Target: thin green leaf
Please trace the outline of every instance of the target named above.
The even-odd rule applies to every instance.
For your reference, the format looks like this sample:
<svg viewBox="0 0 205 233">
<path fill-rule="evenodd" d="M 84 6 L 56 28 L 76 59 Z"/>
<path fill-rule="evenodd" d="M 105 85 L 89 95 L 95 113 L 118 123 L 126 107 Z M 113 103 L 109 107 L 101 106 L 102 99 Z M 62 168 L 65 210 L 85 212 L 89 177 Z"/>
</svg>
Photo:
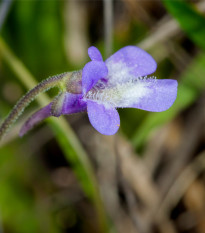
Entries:
<svg viewBox="0 0 205 233">
<path fill-rule="evenodd" d="M 205 17 L 199 12 L 197 10 L 194 6 L 195 5 L 190 4 L 185 1 L 179 1 L 163 0 L 163 2 L 166 8 L 173 17 L 179 22 L 180 26 L 186 33 L 194 43 L 203 49 L 205 49 L 205 26 L 204 28 L 205 22 Z"/>
</svg>

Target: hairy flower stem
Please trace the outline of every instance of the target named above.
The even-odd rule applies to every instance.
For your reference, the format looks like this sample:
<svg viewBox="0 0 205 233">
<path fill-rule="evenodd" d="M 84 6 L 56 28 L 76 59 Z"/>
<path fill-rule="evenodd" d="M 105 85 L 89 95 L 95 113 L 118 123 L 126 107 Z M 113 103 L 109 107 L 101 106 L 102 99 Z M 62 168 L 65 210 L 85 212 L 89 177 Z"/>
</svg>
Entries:
<svg viewBox="0 0 205 233">
<path fill-rule="evenodd" d="M 71 72 L 67 72 L 65 73 L 50 77 L 49 78 L 44 80 L 41 82 L 35 87 L 27 92 L 17 103 L 11 111 L 0 127 L 0 140 L 2 139 L 5 134 L 6 134 L 13 123 L 15 123 L 15 122 L 23 112 L 26 107 L 41 93 L 43 93 L 54 87 L 64 88 L 65 84 L 65 83 L 70 77 L 72 73 Z"/>
</svg>

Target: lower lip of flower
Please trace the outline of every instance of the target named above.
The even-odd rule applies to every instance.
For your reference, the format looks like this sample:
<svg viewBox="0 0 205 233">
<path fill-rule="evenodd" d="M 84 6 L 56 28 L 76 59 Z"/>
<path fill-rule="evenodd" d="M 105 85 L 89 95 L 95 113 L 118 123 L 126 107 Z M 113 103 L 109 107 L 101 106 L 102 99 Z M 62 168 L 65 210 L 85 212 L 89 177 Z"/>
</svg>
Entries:
<svg viewBox="0 0 205 233">
<path fill-rule="evenodd" d="M 139 78 L 139 79 L 130 81 L 125 83 L 120 83 L 114 86 L 108 85 L 103 86 L 103 88 L 97 85 L 90 90 L 86 94 L 83 98 L 86 102 L 86 100 L 90 100 L 95 102 L 99 104 L 103 104 L 106 107 L 130 107 L 134 104 L 136 104 L 139 100 L 147 95 L 148 95 L 151 90 L 149 87 L 149 82 L 144 81 L 147 79 L 143 79 Z"/>
</svg>

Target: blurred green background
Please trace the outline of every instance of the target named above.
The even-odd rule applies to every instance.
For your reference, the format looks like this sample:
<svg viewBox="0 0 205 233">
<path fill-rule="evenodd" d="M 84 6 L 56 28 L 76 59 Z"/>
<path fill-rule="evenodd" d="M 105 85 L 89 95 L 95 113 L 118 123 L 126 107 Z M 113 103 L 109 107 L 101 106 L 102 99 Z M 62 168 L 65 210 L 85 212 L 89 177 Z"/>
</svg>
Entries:
<svg viewBox="0 0 205 233">
<path fill-rule="evenodd" d="M 205 232 L 205 161 L 204 157 L 205 125 L 205 52 L 205 1 L 175 1 L 109 0 L 112 4 L 110 24 L 111 35 L 106 29 L 105 21 L 107 0 L 69 0 L 65 1 L 51 0 L 15 0 L 11 1 L 1 0 L 0 8 L 0 120 L 3 120 L 21 96 L 37 82 L 56 74 L 81 69 L 89 61 L 87 50 L 90 45 L 98 46 L 105 60 L 110 47 L 112 53 L 127 45 L 136 45 L 148 51 L 159 64 L 155 77 L 164 79 L 170 78 L 179 80 L 178 98 L 170 110 L 160 113 L 151 113 L 135 109 L 119 109 L 121 124 L 119 133 L 115 136 L 103 136 L 94 131 L 88 121 L 86 114 L 73 115 L 66 117 L 68 131 L 63 120 L 40 124 L 23 138 L 18 138 L 18 130 L 28 116 L 46 101 L 44 97 L 39 96 L 38 101 L 31 104 L 1 144 L 0 151 L 0 233 L 87 232 L 137 232 L 141 233 L 158 232 L 175 233 L 180 232 Z M 48 92 L 50 99 L 57 93 L 55 89 Z M 110 45 L 105 42 L 110 35 Z M 7 1 L 8 9 L 4 8 Z"/>
</svg>

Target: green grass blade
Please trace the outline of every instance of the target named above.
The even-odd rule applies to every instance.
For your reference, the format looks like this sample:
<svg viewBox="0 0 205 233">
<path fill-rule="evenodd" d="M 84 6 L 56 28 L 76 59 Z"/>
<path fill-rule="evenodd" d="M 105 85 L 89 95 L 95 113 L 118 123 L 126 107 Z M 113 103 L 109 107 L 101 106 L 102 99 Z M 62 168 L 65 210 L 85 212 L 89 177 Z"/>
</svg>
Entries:
<svg viewBox="0 0 205 233">
<path fill-rule="evenodd" d="M 204 28 L 205 22 L 205 17 L 201 14 L 197 10 L 194 6 L 194 5 L 190 4 L 185 1 L 180 1 L 163 0 L 164 5 L 170 14 L 177 20 L 180 25 L 180 26 L 186 33 L 189 38 L 197 45 L 203 49 L 205 49 L 205 26 Z"/>
</svg>

